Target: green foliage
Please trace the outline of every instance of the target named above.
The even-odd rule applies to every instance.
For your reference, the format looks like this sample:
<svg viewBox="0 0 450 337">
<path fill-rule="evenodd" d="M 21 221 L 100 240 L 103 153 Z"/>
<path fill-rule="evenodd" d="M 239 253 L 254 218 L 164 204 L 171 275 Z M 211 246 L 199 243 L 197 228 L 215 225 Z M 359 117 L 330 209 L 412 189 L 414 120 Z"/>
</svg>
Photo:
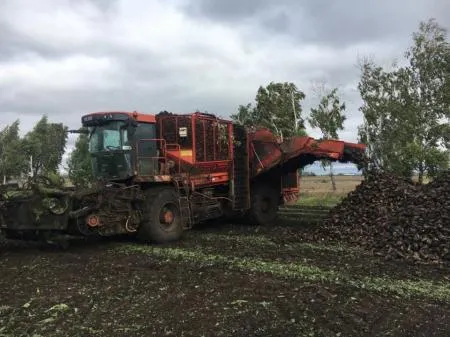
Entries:
<svg viewBox="0 0 450 337">
<path fill-rule="evenodd" d="M 72 182 L 75 186 L 88 186 L 93 179 L 93 175 L 91 163 L 91 159 L 89 151 L 89 142 L 87 134 L 80 134 L 75 144 L 75 148 L 71 154 L 68 163 L 69 172 L 69 177 Z"/>
<path fill-rule="evenodd" d="M 371 62 L 363 62 L 360 82 L 358 86 L 364 104 L 360 109 L 364 115 L 364 123 L 359 128 L 360 141 L 368 144 L 368 153 L 371 159 L 370 165 L 410 177 L 416 170 L 419 174 L 419 181 L 423 182 L 424 173 L 433 176 L 448 166 L 450 107 L 449 91 L 450 73 L 450 46 L 446 38 L 446 31 L 433 20 L 419 24 L 419 31 L 413 34 L 413 44 L 405 54 L 408 65 L 404 67 L 394 66 L 392 71 L 387 71 Z"/>
<path fill-rule="evenodd" d="M 298 128 L 298 129 L 294 131 L 293 136 L 298 136 L 307 137 L 308 135 L 305 128 L 301 127 L 303 128 Z"/>
<path fill-rule="evenodd" d="M 29 133 L 25 137 L 24 141 L 27 154 L 32 157 L 32 169 L 34 175 L 42 174 L 46 174 L 57 171 L 63 156 L 67 139 L 67 128 L 61 123 L 49 123 L 47 116 L 43 116 Z"/>
<path fill-rule="evenodd" d="M 46 176 L 46 177 L 51 185 L 56 188 L 60 188 L 64 186 L 64 178 L 57 172 L 49 172 Z"/>
<path fill-rule="evenodd" d="M 329 207 L 333 207 L 340 203 L 345 196 L 346 195 L 329 194 L 315 195 L 309 194 L 305 193 L 307 194 L 302 194 L 297 203 L 298 205 L 303 206 L 316 206 Z"/>
<path fill-rule="evenodd" d="M 297 88 L 295 84 L 286 82 L 280 83 L 271 82 L 265 87 L 260 86 L 255 97 L 255 107 L 250 103 L 246 105 L 240 105 L 236 114 L 230 116 L 237 123 L 248 126 L 257 126 L 266 127 L 279 136 L 289 137 L 300 134 L 305 136 L 304 122 L 301 116 L 302 110 L 300 102 L 305 98 L 305 94 Z"/>
<path fill-rule="evenodd" d="M 256 114 L 255 118 L 257 123 L 270 129 L 279 135 L 285 137 L 293 136 L 297 128 L 304 128 L 304 123 L 301 117 L 302 108 L 299 102 L 305 98 L 304 93 L 298 89 L 294 83 L 276 83 L 272 82 L 264 88 L 260 85 L 256 97 Z"/>
<path fill-rule="evenodd" d="M 328 139 L 332 138 L 337 139 L 338 137 L 337 130 L 344 130 L 343 124 L 346 119 L 344 113 L 346 108 L 345 103 L 341 103 L 337 93 L 338 89 L 334 88 L 322 97 L 317 108 L 312 108 L 310 116 L 308 120 L 312 128 L 320 128 L 324 139 Z"/>
<path fill-rule="evenodd" d="M 367 144 L 368 152 L 373 166 L 400 173 L 406 176 L 410 176 L 413 171 L 413 166 L 404 150 L 405 143 L 404 140 L 411 131 L 410 124 L 406 122 L 412 107 L 410 101 L 406 101 L 401 95 L 400 91 L 396 89 L 403 81 L 402 75 L 404 73 L 399 71 L 388 72 L 370 62 L 365 62 L 362 66 L 362 75 L 358 88 L 364 103 L 360 109 L 363 113 L 364 117 L 364 121 L 363 125 L 359 127 L 359 137 L 361 142 Z M 406 88 L 401 88 L 403 92 Z"/>
<path fill-rule="evenodd" d="M 23 144 L 19 134 L 19 120 L 16 120 L 15 122 L 1 130 L 0 131 L 0 176 L 2 180 L 4 177 L 8 178 L 20 176 L 27 168 L 27 159 L 23 148 Z"/>
<path fill-rule="evenodd" d="M 231 115 L 232 120 L 241 125 L 247 126 L 251 126 L 254 125 L 254 118 L 255 120 L 254 113 L 254 107 L 252 107 L 251 103 L 246 104 L 248 105 L 239 105 L 237 113 Z"/>
</svg>

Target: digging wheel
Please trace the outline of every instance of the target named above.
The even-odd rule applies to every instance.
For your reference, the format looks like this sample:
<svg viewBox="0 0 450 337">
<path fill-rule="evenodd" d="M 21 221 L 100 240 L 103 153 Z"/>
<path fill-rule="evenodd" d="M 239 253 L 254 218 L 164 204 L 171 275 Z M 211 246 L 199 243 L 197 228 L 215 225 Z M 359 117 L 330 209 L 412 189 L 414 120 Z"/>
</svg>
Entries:
<svg viewBox="0 0 450 337">
<path fill-rule="evenodd" d="M 250 221 L 259 225 L 272 225 L 276 223 L 279 203 L 280 193 L 275 187 L 273 187 L 268 184 L 257 184 L 252 188 L 251 197 L 251 207 L 249 217 Z"/>
<path fill-rule="evenodd" d="M 143 209 L 144 213 L 144 220 L 139 229 L 139 235 L 142 240 L 146 242 L 160 243 L 164 243 L 178 240 L 181 236 L 183 231 L 183 220 L 181 215 L 177 193 L 171 188 L 167 187 L 168 188 L 160 188 L 148 189 L 145 193 L 145 201 Z"/>
</svg>

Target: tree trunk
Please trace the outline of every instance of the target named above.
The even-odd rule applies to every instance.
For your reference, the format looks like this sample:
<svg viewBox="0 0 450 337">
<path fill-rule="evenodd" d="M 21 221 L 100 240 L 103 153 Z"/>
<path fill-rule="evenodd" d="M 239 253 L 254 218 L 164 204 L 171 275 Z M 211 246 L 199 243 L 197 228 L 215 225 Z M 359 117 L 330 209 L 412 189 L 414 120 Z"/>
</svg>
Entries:
<svg viewBox="0 0 450 337">
<path fill-rule="evenodd" d="M 418 180 L 419 184 L 423 184 L 424 168 L 422 164 L 420 164 L 419 167 Z"/>
<path fill-rule="evenodd" d="M 336 191 L 336 186 L 335 179 L 333 171 L 333 166 L 331 162 L 330 165 L 330 176 L 332 184 L 332 187 L 333 191 Z"/>
</svg>

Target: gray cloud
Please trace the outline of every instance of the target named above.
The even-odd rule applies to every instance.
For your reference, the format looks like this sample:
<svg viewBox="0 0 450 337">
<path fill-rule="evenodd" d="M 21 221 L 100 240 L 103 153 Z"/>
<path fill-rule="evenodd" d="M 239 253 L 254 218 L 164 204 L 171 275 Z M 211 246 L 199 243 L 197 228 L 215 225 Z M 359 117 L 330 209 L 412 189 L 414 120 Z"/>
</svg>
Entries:
<svg viewBox="0 0 450 337">
<path fill-rule="evenodd" d="M 200 0 L 196 1 L 189 1 L 181 7 L 189 14 L 199 16 L 204 16 L 212 20 L 216 20 L 235 23 L 252 18 L 256 16 L 263 11 L 274 6 L 274 2 L 270 0 L 248 0 L 244 1 L 238 0 L 221 1 L 209 0 Z"/>
<path fill-rule="evenodd" d="M 223 1 L 209 0 L 191 1 L 184 5 L 184 9 L 187 13 L 213 21 L 220 21 L 228 24 L 239 25 L 254 24 L 262 34 L 275 33 L 289 36 L 299 42 L 321 44 L 336 46 L 344 46 L 371 41 L 382 41 L 403 38 L 414 30 L 420 20 L 426 20 L 431 17 L 437 18 L 443 25 L 450 26 L 450 2 L 443 0 L 418 0 L 402 1 L 380 0 L 376 1 L 342 0 L 338 1 L 320 0 L 309 1 L 287 0 L 272 1 L 268 0 L 248 0 L 244 1 L 236 0 Z"/>
<path fill-rule="evenodd" d="M 374 54 L 377 61 L 386 62 L 401 56 L 420 20 L 435 16 L 441 24 L 449 25 L 449 1 L 349 1 L 271 1 L 267 0 L 225 1 L 191 0 L 164 1 L 126 0 L 61 0 L 56 8 L 54 1 L 3 0 L 0 5 L 0 127 L 20 117 L 23 132 L 29 131 L 42 114 L 47 114 L 51 120 L 63 122 L 71 128 L 78 128 L 82 114 L 103 110 L 137 110 L 154 114 L 162 110 L 181 112 L 205 110 L 227 117 L 241 104 L 253 101 L 258 86 L 272 81 L 292 81 L 308 95 L 303 105 L 305 115 L 318 101 L 311 94 L 311 81 L 324 78 L 329 86 L 338 86 L 348 108 L 346 130 L 339 134 L 343 139 L 356 140 L 356 127 L 361 121 L 359 96 L 356 87 L 358 79 L 357 55 Z M 68 146 L 69 152 L 76 139 L 72 134 Z M 312 136 L 320 136 L 316 130 L 310 130 Z"/>
<path fill-rule="evenodd" d="M 102 13 L 107 14 L 113 14 L 117 13 L 117 7 L 118 3 L 117 0 L 89 0 L 93 5 L 99 9 Z M 80 0 L 71 0 L 72 4 L 76 4 Z"/>
<path fill-rule="evenodd" d="M 0 43 L 2 47 L 0 49 L 0 61 L 7 61 L 17 56 L 23 55 L 24 53 L 31 52 L 39 54 L 45 57 L 54 57 L 58 50 L 50 48 L 40 41 L 36 41 L 30 37 L 23 36 L 16 31 L 10 26 L 5 23 L 0 21 Z"/>
</svg>

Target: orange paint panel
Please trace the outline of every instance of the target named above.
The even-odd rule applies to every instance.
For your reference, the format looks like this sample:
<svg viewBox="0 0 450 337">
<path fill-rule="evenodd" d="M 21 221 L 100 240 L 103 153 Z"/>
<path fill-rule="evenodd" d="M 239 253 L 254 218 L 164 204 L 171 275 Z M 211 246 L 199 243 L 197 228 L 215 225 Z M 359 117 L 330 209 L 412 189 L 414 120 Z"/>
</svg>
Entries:
<svg viewBox="0 0 450 337">
<path fill-rule="evenodd" d="M 155 180 L 153 181 L 160 182 L 167 182 L 172 180 L 172 176 L 168 175 L 155 175 L 153 179 Z"/>
<path fill-rule="evenodd" d="M 344 142 L 346 148 L 352 148 L 357 149 L 361 151 L 365 151 L 366 149 L 366 145 L 361 143 L 354 143 Z"/>
<path fill-rule="evenodd" d="M 192 157 L 192 151 L 191 149 L 187 150 L 182 150 L 184 149 L 180 150 L 180 155 L 183 157 Z"/>
<path fill-rule="evenodd" d="M 195 186 L 207 185 L 212 185 L 225 183 L 229 181 L 229 174 L 226 172 L 218 172 L 220 173 L 204 174 L 190 177 Z"/>
<path fill-rule="evenodd" d="M 138 182 L 169 182 L 172 180 L 172 176 L 168 175 L 153 175 L 151 176 L 139 176 L 135 177 L 135 181 Z"/>
<path fill-rule="evenodd" d="M 139 122 L 152 123 L 156 123 L 156 120 L 154 115 L 141 113 L 127 113 L 132 117 L 133 117 Z"/>
<path fill-rule="evenodd" d="M 176 163 L 181 162 L 181 163 L 184 162 L 191 165 L 193 164 L 192 154 L 191 156 L 185 156 L 181 155 L 180 150 L 174 150 L 176 151 L 170 150 L 169 149 L 166 153 L 168 157 L 169 158 L 175 161 Z"/>
</svg>

